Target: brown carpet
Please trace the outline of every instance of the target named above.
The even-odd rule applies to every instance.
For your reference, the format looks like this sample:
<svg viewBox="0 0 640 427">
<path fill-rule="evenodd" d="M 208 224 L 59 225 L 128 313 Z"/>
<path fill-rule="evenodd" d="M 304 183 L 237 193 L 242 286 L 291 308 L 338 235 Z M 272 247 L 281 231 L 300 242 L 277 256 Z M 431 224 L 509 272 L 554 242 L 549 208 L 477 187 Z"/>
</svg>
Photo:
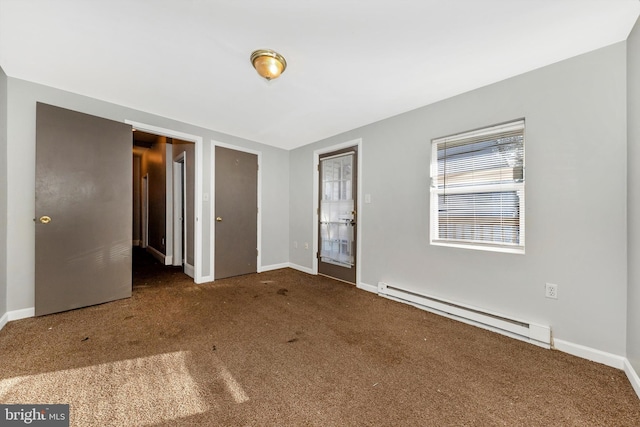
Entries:
<svg viewBox="0 0 640 427">
<path fill-rule="evenodd" d="M 133 298 L 59 314 L 10 322 L 0 333 L 0 403 L 70 403 L 73 426 L 358 426 L 640 426 L 640 402 L 623 372 L 555 351 L 547 350 L 387 300 L 339 282 L 286 269 L 196 285 L 176 269 L 160 266 L 143 257 L 135 273 Z"/>
</svg>

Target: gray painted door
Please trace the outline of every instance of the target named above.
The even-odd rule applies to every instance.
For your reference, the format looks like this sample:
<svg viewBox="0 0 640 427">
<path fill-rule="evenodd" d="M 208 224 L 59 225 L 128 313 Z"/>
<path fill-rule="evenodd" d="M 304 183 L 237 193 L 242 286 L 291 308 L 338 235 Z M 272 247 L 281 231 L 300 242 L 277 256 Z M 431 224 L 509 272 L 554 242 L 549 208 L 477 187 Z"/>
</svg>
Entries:
<svg viewBox="0 0 640 427">
<path fill-rule="evenodd" d="M 38 103 L 36 125 L 35 276 L 35 312 L 37 316 L 98 304 L 131 296 L 132 277 L 131 256 L 132 221 L 132 129 L 129 125 L 84 114 L 49 105 Z"/>
<path fill-rule="evenodd" d="M 216 212 L 215 235 L 215 252 L 214 279 L 218 279 L 257 272 L 257 176 L 258 168 L 257 155 L 216 146 L 215 151 L 215 208 Z"/>
<path fill-rule="evenodd" d="M 321 155 L 319 159 L 319 187 L 318 261 L 318 273 L 351 283 L 356 283 L 356 273 L 357 211 L 357 147 L 349 148 Z"/>
</svg>

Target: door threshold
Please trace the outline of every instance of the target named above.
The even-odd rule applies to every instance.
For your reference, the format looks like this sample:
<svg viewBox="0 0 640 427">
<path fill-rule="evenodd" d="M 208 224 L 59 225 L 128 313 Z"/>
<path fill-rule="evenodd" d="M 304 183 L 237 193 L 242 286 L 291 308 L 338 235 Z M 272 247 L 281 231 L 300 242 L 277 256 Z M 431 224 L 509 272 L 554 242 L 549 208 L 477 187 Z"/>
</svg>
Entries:
<svg viewBox="0 0 640 427">
<path fill-rule="evenodd" d="M 331 276 L 321 273 L 316 273 L 320 276 L 326 277 L 332 279 L 355 286 L 356 284 L 355 282 L 351 282 L 341 279 Z"/>
</svg>

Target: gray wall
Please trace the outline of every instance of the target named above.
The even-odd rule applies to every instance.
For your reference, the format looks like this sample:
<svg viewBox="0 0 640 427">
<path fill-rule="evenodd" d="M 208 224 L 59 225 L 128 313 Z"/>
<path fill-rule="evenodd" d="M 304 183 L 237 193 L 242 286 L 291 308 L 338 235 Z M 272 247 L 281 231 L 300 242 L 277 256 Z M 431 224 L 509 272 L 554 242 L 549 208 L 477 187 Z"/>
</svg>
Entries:
<svg viewBox="0 0 640 427">
<path fill-rule="evenodd" d="M 620 43 L 549 66 L 297 149 L 290 153 L 290 257 L 292 263 L 311 268 L 314 250 L 305 251 L 303 247 L 293 248 L 292 242 L 312 241 L 313 212 L 312 208 L 313 150 L 362 137 L 363 194 L 371 194 L 372 203 L 364 205 L 359 217 L 362 237 L 361 283 L 374 286 L 380 281 L 539 323 L 551 325 L 555 338 L 625 356 L 627 317 L 626 170 L 626 43 Z M 429 170 L 430 139 L 522 117 L 526 119 L 526 255 L 519 255 L 433 246 L 429 244 Z M 545 281 L 558 284 L 559 300 L 544 298 Z"/>
<path fill-rule="evenodd" d="M 638 21 L 627 41 L 627 79 L 628 91 L 627 95 L 628 109 L 628 245 L 628 286 L 627 311 L 628 315 L 627 328 L 627 357 L 636 372 L 640 372 L 640 168 L 640 30 L 640 21 Z"/>
<path fill-rule="evenodd" d="M 7 310 L 7 77 L 2 68 L 0 66 L 0 319 L 6 314 Z"/>
<path fill-rule="evenodd" d="M 130 120 L 203 137 L 203 192 L 212 195 L 211 181 L 212 171 L 212 140 L 260 151 L 262 155 L 263 205 L 262 223 L 263 227 L 261 252 L 263 266 L 286 263 L 288 259 L 288 184 L 288 152 L 261 144 L 158 116 L 49 87 L 9 77 L 7 81 L 8 94 L 7 139 L 7 181 L 0 191 L 7 190 L 7 203 L 0 199 L 0 208 L 7 207 L 7 227 L 1 227 L 2 231 L 7 233 L 6 245 L 12 249 L 7 255 L 7 311 L 32 308 L 34 304 L 34 244 L 35 152 L 35 105 L 38 101 L 118 121 Z M 203 231 L 203 261 L 202 272 L 205 277 L 211 273 L 210 220 L 210 201 L 203 203 L 202 227 Z"/>
</svg>

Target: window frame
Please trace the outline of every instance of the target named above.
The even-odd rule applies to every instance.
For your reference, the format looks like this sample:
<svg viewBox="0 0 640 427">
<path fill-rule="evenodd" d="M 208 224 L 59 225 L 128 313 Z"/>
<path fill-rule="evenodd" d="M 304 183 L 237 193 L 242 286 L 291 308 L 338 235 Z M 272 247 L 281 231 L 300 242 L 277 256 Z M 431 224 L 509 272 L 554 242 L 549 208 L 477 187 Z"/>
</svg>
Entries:
<svg viewBox="0 0 640 427">
<path fill-rule="evenodd" d="M 499 124 L 459 133 L 444 137 L 431 139 L 430 185 L 430 245 L 441 246 L 517 254 L 525 254 L 525 208 L 526 158 L 525 154 L 526 148 L 526 126 L 524 117 Z M 438 188 L 438 146 L 444 143 L 458 142 L 486 136 L 488 141 L 491 137 L 509 131 L 521 131 L 523 139 L 522 146 L 522 182 L 491 184 L 481 184 Z M 519 198 L 518 233 L 518 244 L 501 243 L 477 240 L 464 240 L 440 238 L 439 233 L 440 218 L 439 211 L 439 196 L 446 194 L 469 194 L 513 192 L 514 190 Z"/>
</svg>

